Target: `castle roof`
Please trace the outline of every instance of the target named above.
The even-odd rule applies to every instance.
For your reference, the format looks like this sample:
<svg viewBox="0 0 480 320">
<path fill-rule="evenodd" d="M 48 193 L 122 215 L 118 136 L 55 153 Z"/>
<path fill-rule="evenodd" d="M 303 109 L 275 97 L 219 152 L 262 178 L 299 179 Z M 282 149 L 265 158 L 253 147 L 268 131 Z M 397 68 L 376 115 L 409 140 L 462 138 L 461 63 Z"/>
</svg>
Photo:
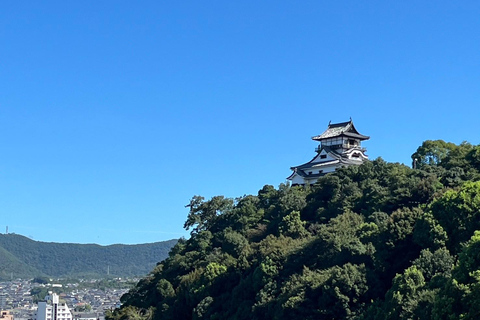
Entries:
<svg viewBox="0 0 480 320">
<path fill-rule="evenodd" d="M 320 141 L 325 139 L 338 137 L 343 136 L 349 137 L 361 140 L 368 140 L 369 136 L 362 135 L 355 128 L 352 120 L 347 122 L 337 123 L 333 124 L 329 123 L 327 130 L 322 133 L 322 134 L 312 137 L 313 140 Z"/>
<path fill-rule="evenodd" d="M 340 154 L 334 150 L 327 146 L 323 146 L 322 149 L 326 151 L 333 159 L 326 160 L 322 161 L 318 161 L 318 155 L 314 156 L 309 162 L 296 166 L 290 168 L 294 171 L 296 170 L 300 171 L 309 169 L 322 167 L 327 166 L 340 164 L 345 165 L 350 165 L 354 164 L 358 165 L 358 161 L 349 159 L 345 154 Z"/>
</svg>

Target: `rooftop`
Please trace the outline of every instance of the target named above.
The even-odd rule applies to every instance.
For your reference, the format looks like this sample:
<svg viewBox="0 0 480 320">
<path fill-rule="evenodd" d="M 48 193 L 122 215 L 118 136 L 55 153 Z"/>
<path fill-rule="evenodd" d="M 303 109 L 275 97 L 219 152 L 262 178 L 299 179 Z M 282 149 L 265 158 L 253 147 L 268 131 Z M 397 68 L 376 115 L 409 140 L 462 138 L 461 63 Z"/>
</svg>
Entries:
<svg viewBox="0 0 480 320">
<path fill-rule="evenodd" d="M 337 137 L 341 136 L 345 136 L 362 140 L 368 140 L 370 136 L 365 136 L 359 133 L 356 129 L 351 119 L 347 122 L 335 123 L 336 124 L 329 123 L 327 130 L 322 133 L 322 134 L 312 137 L 313 140 L 320 141 L 325 139 Z"/>
</svg>

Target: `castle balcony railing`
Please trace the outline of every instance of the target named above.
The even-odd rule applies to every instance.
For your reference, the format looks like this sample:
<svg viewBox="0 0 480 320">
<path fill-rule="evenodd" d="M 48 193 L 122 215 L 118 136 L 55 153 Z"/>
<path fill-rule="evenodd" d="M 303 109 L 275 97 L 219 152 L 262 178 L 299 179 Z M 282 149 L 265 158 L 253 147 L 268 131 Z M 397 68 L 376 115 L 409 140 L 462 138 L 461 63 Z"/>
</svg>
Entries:
<svg viewBox="0 0 480 320">
<path fill-rule="evenodd" d="M 326 145 L 332 149 L 337 149 L 341 148 L 346 149 L 356 148 L 360 150 L 365 152 L 366 150 L 367 149 L 360 147 L 362 146 L 351 144 L 337 144 L 333 145 Z M 315 151 L 318 152 L 319 152 L 322 150 L 322 146 L 321 145 L 317 147 L 316 147 Z"/>
</svg>

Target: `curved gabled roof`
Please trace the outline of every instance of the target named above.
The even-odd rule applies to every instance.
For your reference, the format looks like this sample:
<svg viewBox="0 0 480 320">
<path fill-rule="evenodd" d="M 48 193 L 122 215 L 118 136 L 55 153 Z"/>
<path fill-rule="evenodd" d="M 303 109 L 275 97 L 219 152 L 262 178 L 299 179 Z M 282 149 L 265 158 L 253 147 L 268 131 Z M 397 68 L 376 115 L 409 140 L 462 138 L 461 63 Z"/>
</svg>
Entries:
<svg viewBox="0 0 480 320">
<path fill-rule="evenodd" d="M 368 140 L 369 136 L 362 135 L 355 128 L 352 120 L 347 122 L 337 123 L 333 124 L 329 123 L 327 130 L 322 133 L 322 134 L 312 137 L 313 140 L 320 141 L 325 139 L 337 137 L 341 136 L 345 136 L 361 140 Z"/>
</svg>

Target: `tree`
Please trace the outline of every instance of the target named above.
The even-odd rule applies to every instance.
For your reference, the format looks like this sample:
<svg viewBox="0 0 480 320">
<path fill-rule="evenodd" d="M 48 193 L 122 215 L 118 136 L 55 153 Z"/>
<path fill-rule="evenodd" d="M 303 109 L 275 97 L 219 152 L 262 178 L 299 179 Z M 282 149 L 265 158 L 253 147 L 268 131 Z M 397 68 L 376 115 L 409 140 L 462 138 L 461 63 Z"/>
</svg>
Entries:
<svg viewBox="0 0 480 320">
<path fill-rule="evenodd" d="M 207 230 L 214 225 L 217 216 L 233 208 L 233 200 L 229 198 L 225 198 L 224 196 L 216 196 L 208 201 L 204 201 L 204 198 L 200 196 L 194 196 L 186 207 L 190 207 L 190 211 L 187 217 L 187 221 L 185 222 L 184 227 L 187 231 L 188 230 L 193 227 L 192 234 L 201 231 Z"/>
<path fill-rule="evenodd" d="M 458 265 L 453 269 L 452 278 L 442 289 L 438 295 L 434 306 L 433 313 L 436 319 L 461 319 L 472 320 L 480 318 L 480 231 L 476 231 L 469 241 L 467 242 L 459 255 Z"/>
<path fill-rule="evenodd" d="M 77 312 L 90 312 L 92 309 L 91 305 L 87 303 L 80 305 L 78 305 L 73 309 Z"/>
<path fill-rule="evenodd" d="M 425 290 L 425 279 L 421 271 L 414 266 L 407 268 L 404 273 L 395 277 L 393 281 L 392 287 L 387 293 L 385 300 L 385 309 L 384 319 L 414 319 L 421 301 L 425 299 L 431 299 L 432 295 Z"/>
<path fill-rule="evenodd" d="M 287 236 L 296 237 L 304 237 L 308 235 L 308 233 L 305 228 L 306 222 L 301 220 L 299 211 L 292 211 L 291 213 L 285 216 L 280 224 L 279 229 L 280 233 Z"/>
<path fill-rule="evenodd" d="M 447 191 L 443 196 L 431 204 L 430 209 L 433 215 L 438 221 L 448 235 L 447 247 L 455 253 L 459 253 L 461 243 L 467 241 L 473 235 L 474 231 L 480 229 L 480 182 L 466 182 L 459 191 L 451 190 Z"/>
<path fill-rule="evenodd" d="M 319 287 L 318 298 L 318 310 L 320 315 L 319 319 L 356 319 L 363 310 L 365 299 L 365 295 L 368 289 L 367 283 L 365 265 L 353 265 L 348 263 L 340 267 L 336 266 L 328 270 L 329 277 L 323 285 Z"/>
<path fill-rule="evenodd" d="M 455 144 L 441 140 L 425 140 L 422 144 L 411 157 L 414 164 L 415 163 L 416 167 L 420 169 L 427 165 L 439 165 L 443 159 L 444 159 L 448 156 L 450 152 L 456 148 Z"/>
<path fill-rule="evenodd" d="M 50 281 L 51 280 L 47 277 L 35 277 L 34 279 L 33 277 L 32 283 L 45 284 L 49 283 Z"/>
</svg>

